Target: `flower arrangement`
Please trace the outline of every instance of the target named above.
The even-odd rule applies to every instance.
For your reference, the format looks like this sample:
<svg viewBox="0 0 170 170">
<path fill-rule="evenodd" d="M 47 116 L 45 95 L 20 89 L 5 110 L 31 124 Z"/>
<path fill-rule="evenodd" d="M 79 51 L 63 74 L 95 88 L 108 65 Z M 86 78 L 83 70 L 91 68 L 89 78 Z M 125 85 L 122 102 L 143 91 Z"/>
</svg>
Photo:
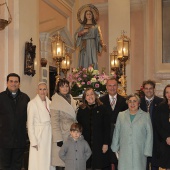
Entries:
<svg viewBox="0 0 170 170">
<path fill-rule="evenodd" d="M 144 96 L 143 87 L 142 85 L 139 90 L 136 90 L 138 95 L 139 95 L 140 98 Z"/>
<path fill-rule="evenodd" d="M 71 93 L 74 97 L 79 95 L 82 94 L 85 89 L 91 87 L 97 92 L 104 93 L 106 90 L 106 82 L 109 76 L 108 76 L 103 72 L 100 74 L 98 70 L 94 70 L 93 66 L 89 66 L 88 68 L 82 68 L 82 67 L 75 69 L 77 68 L 73 68 L 72 73 L 68 75 L 67 79 L 71 84 Z"/>
</svg>

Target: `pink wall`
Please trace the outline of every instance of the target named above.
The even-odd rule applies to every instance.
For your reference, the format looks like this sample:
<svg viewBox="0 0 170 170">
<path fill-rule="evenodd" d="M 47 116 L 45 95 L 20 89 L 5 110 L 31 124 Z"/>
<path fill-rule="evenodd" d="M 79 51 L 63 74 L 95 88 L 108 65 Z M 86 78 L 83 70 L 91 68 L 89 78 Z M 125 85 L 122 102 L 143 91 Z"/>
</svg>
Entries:
<svg viewBox="0 0 170 170">
<path fill-rule="evenodd" d="M 104 43 L 105 43 L 107 47 L 107 51 L 105 52 L 104 50 L 101 55 L 98 56 L 99 70 L 100 71 L 103 69 L 101 68 L 105 68 L 105 71 L 108 75 L 110 71 L 109 70 L 109 51 L 108 47 L 109 49 L 108 40 L 108 14 L 106 13 L 102 14 L 101 13 L 98 23 L 100 25 L 103 37 Z"/>
<path fill-rule="evenodd" d="M 139 87 L 141 86 L 144 79 L 144 24 L 143 19 L 144 15 L 142 10 L 139 7 L 138 9 L 134 10 L 131 11 L 131 23 L 130 21 L 131 29 L 130 33 L 131 35 L 131 47 L 130 56 L 131 72 L 132 86 L 131 88 L 133 92 L 141 88 Z"/>
<path fill-rule="evenodd" d="M 46 32 L 50 31 L 59 27 L 66 26 L 67 26 L 67 20 L 69 17 L 69 22 L 70 28 L 69 26 L 70 34 L 72 31 L 72 9 L 67 8 L 67 6 L 65 6 L 61 3 L 55 0 L 50 1 L 50 2 L 52 5 L 50 6 L 46 3 L 41 0 L 39 0 L 40 10 L 39 9 L 40 23 L 40 32 Z M 61 12 L 60 14 L 57 10 L 58 8 Z M 62 12 L 63 14 L 63 15 L 61 14 Z"/>
</svg>

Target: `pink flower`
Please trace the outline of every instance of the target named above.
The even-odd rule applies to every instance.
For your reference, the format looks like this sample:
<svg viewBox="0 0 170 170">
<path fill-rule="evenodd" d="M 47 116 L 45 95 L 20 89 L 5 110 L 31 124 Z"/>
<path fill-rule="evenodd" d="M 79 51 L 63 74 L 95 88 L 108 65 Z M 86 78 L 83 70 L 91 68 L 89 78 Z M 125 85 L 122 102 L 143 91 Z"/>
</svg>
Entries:
<svg viewBox="0 0 170 170">
<path fill-rule="evenodd" d="M 103 74 L 98 76 L 98 80 L 99 82 L 103 82 L 103 81 L 108 79 L 110 77 L 108 76 L 104 73 Z"/>
<path fill-rule="evenodd" d="M 87 69 L 85 68 L 82 69 L 83 72 L 87 72 Z"/>
<path fill-rule="evenodd" d="M 91 81 L 87 81 L 87 85 L 90 85 L 91 83 Z"/>
<path fill-rule="evenodd" d="M 67 79 L 69 82 L 73 82 L 74 81 L 73 78 L 72 74 L 69 74 L 67 78 Z"/>
<path fill-rule="evenodd" d="M 99 88 L 99 84 L 96 83 L 95 86 L 95 88 Z"/>
<path fill-rule="evenodd" d="M 71 74 L 69 74 L 67 78 L 69 81 L 72 89 L 73 86 L 76 87 L 78 89 L 82 90 L 92 85 L 96 91 L 105 90 L 106 82 L 109 76 L 107 76 L 103 71 L 101 75 L 98 70 L 94 70 L 93 66 L 91 65 L 87 68 L 80 67 L 76 69 L 76 68 L 73 69 Z M 77 85 L 78 86 L 74 86 L 76 83 Z"/>
<path fill-rule="evenodd" d="M 79 81 L 81 81 L 83 79 L 79 77 L 78 80 Z"/>
<path fill-rule="evenodd" d="M 75 73 L 75 78 L 78 78 L 79 76 L 78 72 L 76 75 Z"/>
</svg>

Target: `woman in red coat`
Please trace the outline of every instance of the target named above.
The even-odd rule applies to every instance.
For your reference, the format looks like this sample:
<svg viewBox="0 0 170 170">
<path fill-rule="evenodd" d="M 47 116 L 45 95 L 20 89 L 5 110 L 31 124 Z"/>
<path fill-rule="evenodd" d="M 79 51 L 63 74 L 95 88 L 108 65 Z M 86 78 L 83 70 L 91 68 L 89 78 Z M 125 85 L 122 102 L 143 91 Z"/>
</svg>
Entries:
<svg viewBox="0 0 170 170">
<path fill-rule="evenodd" d="M 98 99 L 97 95 L 92 88 L 87 88 L 84 93 L 82 99 L 83 104 L 80 107 L 77 114 L 77 120 L 83 127 L 83 136 L 90 146 L 92 151 L 92 155 L 87 162 L 87 169 L 91 170 L 89 169 L 99 170 L 109 165 L 108 151 L 109 137 L 110 132 L 109 123 L 109 117 L 107 112 L 101 101 Z"/>
</svg>

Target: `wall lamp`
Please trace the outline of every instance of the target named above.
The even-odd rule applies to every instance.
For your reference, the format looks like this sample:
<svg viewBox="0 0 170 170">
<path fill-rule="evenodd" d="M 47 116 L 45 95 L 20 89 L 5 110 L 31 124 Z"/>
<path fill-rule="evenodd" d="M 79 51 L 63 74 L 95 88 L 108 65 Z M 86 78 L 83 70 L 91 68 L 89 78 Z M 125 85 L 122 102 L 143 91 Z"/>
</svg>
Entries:
<svg viewBox="0 0 170 170">
<path fill-rule="evenodd" d="M 111 70 L 116 72 L 114 73 L 116 74 L 118 79 L 121 84 L 121 89 L 119 89 L 119 94 L 123 95 L 121 96 L 126 96 L 127 85 L 126 74 L 126 63 L 130 57 L 130 38 L 126 36 L 124 31 L 122 31 L 120 38 L 117 38 L 117 47 L 118 48 L 114 47 L 113 52 L 110 54 Z"/>
</svg>

